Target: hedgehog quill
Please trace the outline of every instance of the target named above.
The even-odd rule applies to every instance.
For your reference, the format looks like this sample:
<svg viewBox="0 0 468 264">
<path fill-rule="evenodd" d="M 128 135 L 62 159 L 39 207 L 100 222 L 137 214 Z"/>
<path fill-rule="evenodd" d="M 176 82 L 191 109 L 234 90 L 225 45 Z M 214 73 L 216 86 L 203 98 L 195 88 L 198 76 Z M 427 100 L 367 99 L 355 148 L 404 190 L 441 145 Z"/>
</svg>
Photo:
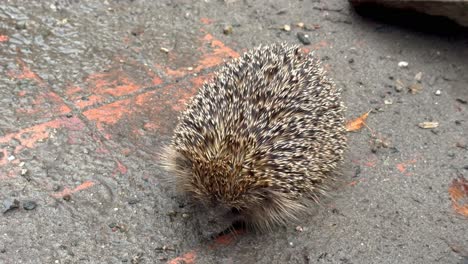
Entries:
<svg viewBox="0 0 468 264">
<path fill-rule="evenodd" d="M 347 146 L 344 116 L 345 107 L 341 99 L 341 91 L 325 73 L 318 59 L 311 54 L 304 53 L 296 46 L 290 46 L 284 43 L 257 47 L 221 67 L 211 81 L 205 83 L 181 114 L 170 145 L 163 152 L 164 164 L 179 191 L 204 204 L 219 206 L 236 212 L 247 225 L 260 229 L 268 229 L 279 224 L 285 224 L 307 213 L 310 207 L 326 194 L 335 177 L 335 172 L 342 160 Z"/>
</svg>

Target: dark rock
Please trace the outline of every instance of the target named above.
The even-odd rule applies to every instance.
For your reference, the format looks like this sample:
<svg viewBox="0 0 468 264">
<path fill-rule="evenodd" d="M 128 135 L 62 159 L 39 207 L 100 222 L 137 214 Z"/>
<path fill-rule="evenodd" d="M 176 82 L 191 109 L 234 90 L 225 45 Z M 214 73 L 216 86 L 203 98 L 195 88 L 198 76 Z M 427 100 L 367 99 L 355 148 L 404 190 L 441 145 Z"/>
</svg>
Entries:
<svg viewBox="0 0 468 264">
<path fill-rule="evenodd" d="M 311 44 L 311 42 L 308 35 L 302 32 L 299 32 L 298 31 L 297 36 L 299 40 L 302 44 L 307 45 Z"/>
<path fill-rule="evenodd" d="M 32 201 L 28 200 L 30 201 L 25 201 L 23 204 L 23 208 L 26 210 L 32 210 L 36 208 L 37 207 L 37 203 L 34 201 Z"/>
<path fill-rule="evenodd" d="M 19 207 L 20 203 L 17 199 L 13 199 L 9 198 L 3 201 L 3 205 L 4 209 L 3 208 L 3 213 L 5 213 L 12 210 L 20 208 Z"/>
</svg>

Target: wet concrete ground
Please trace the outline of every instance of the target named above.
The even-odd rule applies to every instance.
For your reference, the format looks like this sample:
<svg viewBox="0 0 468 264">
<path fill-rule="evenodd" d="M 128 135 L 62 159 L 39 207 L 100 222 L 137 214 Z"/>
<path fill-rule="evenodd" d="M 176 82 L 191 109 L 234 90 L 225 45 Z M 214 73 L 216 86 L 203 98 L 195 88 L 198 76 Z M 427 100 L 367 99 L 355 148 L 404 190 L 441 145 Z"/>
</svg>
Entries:
<svg viewBox="0 0 468 264">
<path fill-rule="evenodd" d="M 426 24 L 431 30 L 425 32 L 359 16 L 345 1 L 235 1 L 24 1 L 0 2 L 0 208 L 0 263 L 468 263 L 468 185 L 466 181 L 468 161 L 468 35 L 466 30 L 437 30 L 437 25 Z M 296 36 L 299 31 L 308 33 L 311 43 L 304 48 L 314 50 L 338 85 L 344 89 L 344 99 L 348 107 L 348 120 L 373 109 L 367 121 L 368 128 L 350 134 L 350 150 L 344 166 L 344 185 L 336 190 L 336 197 L 317 210 L 315 216 L 265 234 L 247 233 L 210 240 L 208 233 L 216 223 L 176 197 L 172 189 L 161 181 L 165 173 L 157 164 L 159 148 L 169 140 L 179 111 L 219 64 L 255 45 L 283 41 L 300 44 Z M 434 129 L 419 129 L 418 124 L 425 121 L 438 121 L 440 126 Z M 301 21 L 313 29 L 307 32 L 294 25 Z M 222 34 L 226 25 L 233 25 L 232 35 Z M 281 29 L 285 23 L 292 26 L 290 33 Z M 397 67 L 400 61 L 408 62 L 408 68 Z M 420 84 L 414 77 L 422 72 Z M 13 208 L 17 199 L 19 208 Z"/>
</svg>

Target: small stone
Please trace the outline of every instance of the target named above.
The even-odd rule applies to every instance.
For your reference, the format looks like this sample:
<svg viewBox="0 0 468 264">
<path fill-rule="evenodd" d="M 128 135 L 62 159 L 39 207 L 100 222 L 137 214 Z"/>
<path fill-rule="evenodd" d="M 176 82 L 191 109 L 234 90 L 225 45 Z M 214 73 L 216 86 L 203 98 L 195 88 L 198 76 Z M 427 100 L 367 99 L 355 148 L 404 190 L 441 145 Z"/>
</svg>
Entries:
<svg viewBox="0 0 468 264">
<path fill-rule="evenodd" d="M 298 38 L 302 44 L 307 45 L 311 44 L 311 42 L 309 38 L 309 35 L 306 34 L 302 32 L 298 32 L 297 35 Z"/>
<path fill-rule="evenodd" d="M 395 90 L 398 92 L 400 92 L 404 89 L 404 85 L 402 81 L 398 79 L 394 82 L 396 82 Z"/>
<path fill-rule="evenodd" d="M 3 205 L 4 209 L 3 208 L 3 213 L 5 213 L 9 211 L 14 210 L 19 208 L 20 202 L 16 199 L 7 199 L 3 201 Z"/>
<path fill-rule="evenodd" d="M 182 218 L 187 218 L 191 215 L 184 213 L 183 213 L 182 216 Z"/>
<path fill-rule="evenodd" d="M 467 143 L 461 142 L 457 142 L 455 146 L 459 148 L 467 149 L 468 147 L 466 144 Z"/>
<path fill-rule="evenodd" d="M 71 195 L 70 194 L 67 194 L 63 195 L 63 200 L 68 201 L 72 200 L 71 199 Z"/>
<path fill-rule="evenodd" d="M 140 202 L 141 201 L 137 198 L 132 198 L 127 202 L 131 205 L 136 204 Z"/>
<path fill-rule="evenodd" d="M 420 92 L 423 88 L 421 84 L 419 83 L 415 83 L 411 85 L 408 88 L 412 94 L 416 94 Z"/>
<path fill-rule="evenodd" d="M 439 123 L 437 122 L 422 122 L 418 124 L 419 127 L 425 129 L 430 129 L 435 128 L 439 126 Z"/>
<path fill-rule="evenodd" d="M 294 246 L 293 242 L 289 242 L 290 247 L 291 246 Z"/>
<path fill-rule="evenodd" d="M 68 118 L 72 118 L 73 116 L 73 114 L 71 113 L 67 113 L 66 116 Z"/>
<path fill-rule="evenodd" d="M 25 162 L 20 162 L 19 165 L 21 167 L 23 167 L 25 164 Z"/>
<path fill-rule="evenodd" d="M 21 169 L 21 176 L 25 176 L 27 174 L 28 170 L 26 169 Z"/>
<path fill-rule="evenodd" d="M 18 21 L 15 26 L 15 29 L 20 30 L 25 30 L 27 26 L 27 22 L 25 21 Z"/>
<path fill-rule="evenodd" d="M 303 22 L 299 22 L 298 24 L 297 22 L 297 26 L 300 28 L 304 28 L 304 26 L 305 26 Z"/>
<path fill-rule="evenodd" d="M 162 47 L 161 46 L 160 50 L 165 53 L 167 53 L 165 54 L 169 53 L 169 49 Z"/>
<path fill-rule="evenodd" d="M 303 232 L 303 227 L 299 226 L 298 225 L 295 229 L 297 230 L 295 231 L 302 232 Z"/>
<path fill-rule="evenodd" d="M 462 104 L 467 104 L 468 102 L 468 101 L 461 98 L 456 98 L 456 101 Z"/>
<path fill-rule="evenodd" d="M 415 76 L 414 78 L 417 82 L 421 82 L 422 76 L 422 72 L 418 72 Z"/>
<path fill-rule="evenodd" d="M 233 30 L 232 26 L 230 25 L 228 25 L 223 28 L 223 32 L 225 35 L 229 35 L 232 34 Z"/>
<path fill-rule="evenodd" d="M 34 201 L 28 200 L 30 201 L 25 201 L 23 204 L 23 208 L 26 210 L 32 210 L 36 208 L 37 204 L 35 201 Z"/>
<path fill-rule="evenodd" d="M 15 156 L 12 155 L 7 158 L 9 162 L 10 161 L 11 161 L 15 160 Z"/>
<path fill-rule="evenodd" d="M 291 31 L 291 29 L 290 25 L 286 25 L 288 24 L 284 25 L 282 29 L 287 32 Z"/>
<path fill-rule="evenodd" d="M 393 104 L 393 101 L 390 99 L 386 100 L 384 100 L 384 104 L 386 105 L 390 105 Z"/>
<path fill-rule="evenodd" d="M 187 69 L 188 71 L 192 71 L 193 69 L 193 67 L 188 67 Z"/>
<path fill-rule="evenodd" d="M 435 95 L 441 95 L 441 91 L 439 90 L 438 89 L 435 93 Z"/>
<path fill-rule="evenodd" d="M 347 61 L 351 64 L 354 63 L 354 59 L 352 58 L 351 58 Z"/>
<path fill-rule="evenodd" d="M 409 63 L 405 61 L 401 61 L 398 63 L 398 67 L 403 68 L 407 68 L 409 64 Z"/>
</svg>

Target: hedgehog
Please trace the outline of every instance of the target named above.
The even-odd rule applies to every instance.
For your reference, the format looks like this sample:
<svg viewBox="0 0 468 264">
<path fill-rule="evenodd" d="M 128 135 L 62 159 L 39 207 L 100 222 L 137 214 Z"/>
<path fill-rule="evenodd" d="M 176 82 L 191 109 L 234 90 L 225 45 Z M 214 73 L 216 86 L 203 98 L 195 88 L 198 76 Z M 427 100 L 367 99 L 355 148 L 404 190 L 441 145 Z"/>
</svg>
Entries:
<svg viewBox="0 0 468 264">
<path fill-rule="evenodd" d="M 216 72 L 210 81 L 205 82 L 180 115 L 171 141 L 162 153 L 164 166 L 177 189 L 201 204 L 223 208 L 238 215 L 243 223 L 260 230 L 270 229 L 276 225 L 283 225 L 311 211 L 311 207 L 329 193 L 331 185 L 337 178 L 337 168 L 342 162 L 347 145 L 345 134 L 344 115 L 345 107 L 341 99 L 341 91 L 326 74 L 319 60 L 311 53 L 304 52 L 297 46 L 284 43 L 261 45 L 226 63 Z"/>
</svg>

